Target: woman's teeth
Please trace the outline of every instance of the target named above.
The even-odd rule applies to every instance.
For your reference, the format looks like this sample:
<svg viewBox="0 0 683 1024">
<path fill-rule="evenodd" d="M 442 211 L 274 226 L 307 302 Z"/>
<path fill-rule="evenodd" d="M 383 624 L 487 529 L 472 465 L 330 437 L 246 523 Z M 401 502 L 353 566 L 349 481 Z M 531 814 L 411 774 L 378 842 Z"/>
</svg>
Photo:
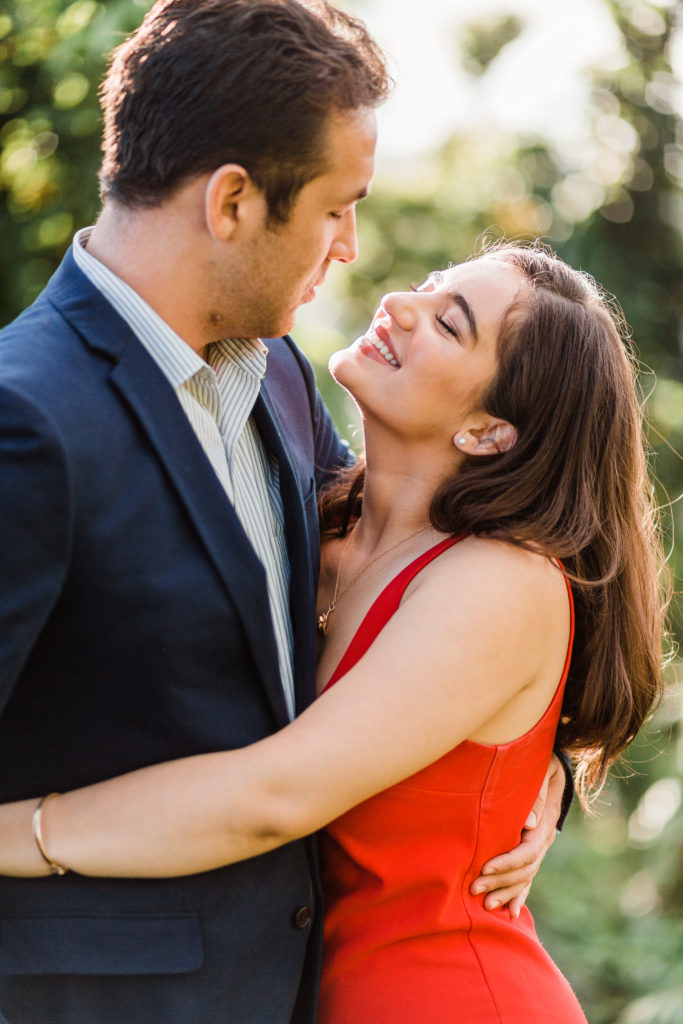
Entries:
<svg viewBox="0 0 683 1024">
<path fill-rule="evenodd" d="M 389 364 L 399 369 L 400 365 L 387 345 L 378 339 L 373 333 L 368 334 L 368 338 L 374 347 L 385 359 Z"/>
</svg>

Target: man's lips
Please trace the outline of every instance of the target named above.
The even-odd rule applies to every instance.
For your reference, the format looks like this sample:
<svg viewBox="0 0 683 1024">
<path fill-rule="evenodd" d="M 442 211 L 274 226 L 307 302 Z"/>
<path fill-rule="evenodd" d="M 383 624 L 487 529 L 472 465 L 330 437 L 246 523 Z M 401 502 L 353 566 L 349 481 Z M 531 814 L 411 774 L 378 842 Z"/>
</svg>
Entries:
<svg viewBox="0 0 683 1024">
<path fill-rule="evenodd" d="M 324 284 L 326 277 L 326 271 L 319 279 L 311 284 L 304 297 L 302 302 L 311 302 L 315 297 L 317 288 Z"/>
</svg>

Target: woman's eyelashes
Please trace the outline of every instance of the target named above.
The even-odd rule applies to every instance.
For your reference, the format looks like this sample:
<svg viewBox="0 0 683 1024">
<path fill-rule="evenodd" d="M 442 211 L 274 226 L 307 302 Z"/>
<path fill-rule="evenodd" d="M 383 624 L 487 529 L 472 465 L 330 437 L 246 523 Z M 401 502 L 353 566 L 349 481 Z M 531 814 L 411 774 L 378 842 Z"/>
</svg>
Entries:
<svg viewBox="0 0 683 1024">
<path fill-rule="evenodd" d="M 457 328 L 446 320 L 441 316 L 437 314 L 435 318 L 438 324 L 450 335 L 457 340 L 460 340 L 460 334 Z M 413 282 L 410 282 L 409 287 L 412 292 L 420 292 L 426 290 L 432 290 L 432 288 L 427 289 L 426 284 L 418 286 Z"/>
<path fill-rule="evenodd" d="M 439 326 L 447 333 L 459 342 L 462 341 L 460 332 L 456 326 L 448 321 L 441 314 L 435 314 L 435 319 Z M 434 292 L 434 285 L 433 281 L 429 280 L 423 284 L 418 286 L 414 282 L 410 282 L 409 287 L 411 292 L 420 293 L 425 291 Z"/>
<path fill-rule="evenodd" d="M 457 340 L 459 340 L 460 336 L 458 330 L 452 325 L 447 321 L 437 314 L 436 317 L 436 321 L 443 329 Z"/>
</svg>

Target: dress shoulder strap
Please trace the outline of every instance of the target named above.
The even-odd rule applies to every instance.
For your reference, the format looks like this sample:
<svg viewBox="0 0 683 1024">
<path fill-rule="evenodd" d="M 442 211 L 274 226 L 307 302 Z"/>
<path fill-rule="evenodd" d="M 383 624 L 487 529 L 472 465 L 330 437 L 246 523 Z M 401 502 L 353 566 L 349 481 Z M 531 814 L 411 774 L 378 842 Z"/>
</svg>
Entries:
<svg viewBox="0 0 683 1024">
<path fill-rule="evenodd" d="M 326 690 L 345 674 L 353 668 L 369 648 L 385 625 L 396 611 L 408 586 L 419 572 L 443 552 L 464 538 L 465 534 L 457 537 L 447 537 L 420 555 L 410 563 L 395 577 L 388 583 L 367 612 L 339 663 L 322 692 Z"/>
</svg>

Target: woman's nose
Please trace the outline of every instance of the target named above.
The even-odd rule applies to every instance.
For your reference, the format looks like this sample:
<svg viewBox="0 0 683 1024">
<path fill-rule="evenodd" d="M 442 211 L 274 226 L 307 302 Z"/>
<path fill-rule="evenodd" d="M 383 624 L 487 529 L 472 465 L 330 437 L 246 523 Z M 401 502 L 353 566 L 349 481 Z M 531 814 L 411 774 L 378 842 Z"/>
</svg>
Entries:
<svg viewBox="0 0 683 1024">
<path fill-rule="evenodd" d="M 385 296 L 382 301 L 382 307 L 393 319 L 402 330 L 408 331 L 412 329 L 416 320 L 415 297 L 413 292 L 394 292 Z"/>
</svg>

